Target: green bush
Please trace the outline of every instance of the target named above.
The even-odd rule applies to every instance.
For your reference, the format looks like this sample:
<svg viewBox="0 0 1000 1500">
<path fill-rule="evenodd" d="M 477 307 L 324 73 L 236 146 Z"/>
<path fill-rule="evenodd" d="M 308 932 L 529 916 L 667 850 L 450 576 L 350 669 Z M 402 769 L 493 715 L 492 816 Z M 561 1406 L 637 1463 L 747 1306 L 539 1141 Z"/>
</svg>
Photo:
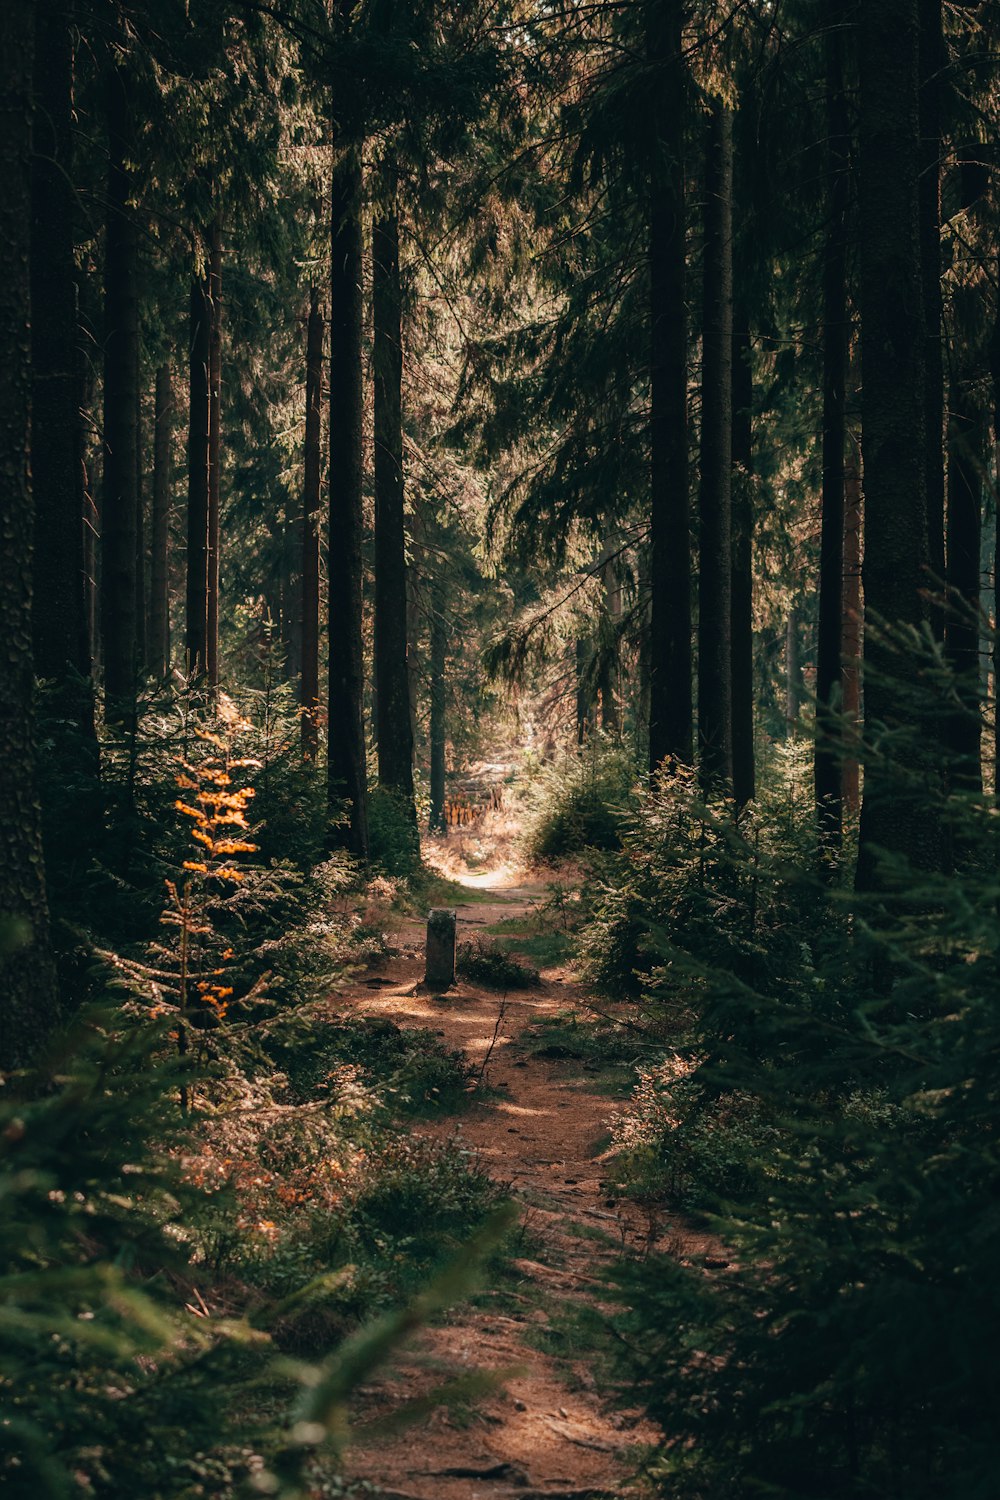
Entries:
<svg viewBox="0 0 1000 1500">
<path fill-rule="evenodd" d="M 368 803 L 368 820 L 370 853 L 372 861 L 388 875 L 405 877 L 414 873 L 420 867 L 420 847 L 418 830 L 412 813 L 397 794 L 385 787 L 376 787 L 370 793 Z"/>
<path fill-rule="evenodd" d="M 541 773 L 535 796 L 536 805 L 527 837 L 528 856 L 544 862 L 593 849 L 610 850 L 619 848 L 625 820 L 636 805 L 636 767 L 631 750 L 595 735 L 581 752 L 567 756 Z"/>
<path fill-rule="evenodd" d="M 457 944 L 456 963 L 457 973 L 474 983 L 497 989 L 522 989 L 536 987 L 540 982 L 539 971 L 520 960 L 504 948 L 490 941 L 477 936 L 470 940 Z"/>
</svg>

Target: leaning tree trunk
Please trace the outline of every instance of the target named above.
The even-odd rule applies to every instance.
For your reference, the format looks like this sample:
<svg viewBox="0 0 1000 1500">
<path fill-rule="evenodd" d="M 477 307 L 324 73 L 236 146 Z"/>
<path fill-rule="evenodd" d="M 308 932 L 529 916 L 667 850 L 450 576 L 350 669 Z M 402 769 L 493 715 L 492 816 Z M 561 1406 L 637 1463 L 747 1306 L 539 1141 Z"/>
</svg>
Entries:
<svg viewBox="0 0 1000 1500">
<path fill-rule="evenodd" d="M 189 678 L 195 680 L 205 677 L 208 669 L 208 568 L 211 309 L 207 283 L 199 277 L 190 286 L 189 370 L 188 491 L 186 581 L 186 670 Z"/>
<path fill-rule="evenodd" d="M 860 10 L 860 300 L 863 372 L 862 403 L 865 492 L 865 534 L 863 576 L 865 595 L 865 719 L 869 731 L 879 726 L 912 734 L 914 748 L 926 744 L 926 726 L 917 722 L 918 667 L 911 653 L 892 649 L 879 626 L 919 626 L 926 616 L 923 599 L 928 555 L 926 488 L 926 339 L 923 312 L 918 207 L 919 161 L 917 0 L 870 0 Z M 934 829 L 911 766 L 908 773 L 870 761 L 866 769 L 857 875 L 859 889 L 872 888 L 878 881 L 876 849 L 926 864 L 938 859 Z"/>
<path fill-rule="evenodd" d="M 222 345 L 222 266 L 223 252 L 221 215 L 217 214 L 213 221 L 210 239 L 209 272 L 210 333 L 209 338 L 209 421 L 206 586 L 206 660 L 208 681 L 214 688 L 219 682 L 219 608 L 221 443 L 221 367 Z"/>
<path fill-rule="evenodd" d="M 170 659 L 169 580 L 170 546 L 171 466 L 173 399 L 170 366 L 164 363 L 158 367 L 155 380 L 153 482 L 151 524 L 151 567 L 148 652 L 150 668 L 158 679 L 163 680 L 169 672 Z"/>
<path fill-rule="evenodd" d="M 32 62 L 35 6 L 28 0 L 6 0 L 0 11 L 0 166 L 4 187 L 0 202 L 0 374 L 0 641 L 0 867 L 0 1069 L 26 1063 L 55 1022 L 57 998 L 49 941 L 40 822 L 34 783 L 31 573 L 34 522 L 30 473 L 31 340 L 29 331 L 30 281 Z"/>
<path fill-rule="evenodd" d="M 310 293 L 306 355 L 306 402 L 303 487 L 301 586 L 302 603 L 300 701 L 301 711 L 301 745 L 304 759 L 314 761 L 318 752 L 319 668 L 319 622 L 321 465 L 324 322 L 317 287 L 312 287 Z"/>
<path fill-rule="evenodd" d="M 362 505 L 363 402 L 361 164 L 357 148 L 333 146 L 331 242 L 330 455 L 328 562 L 329 619 L 328 762 L 328 798 L 333 836 L 345 801 L 348 809 L 347 845 L 361 859 L 368 855 L 367 782 L 364 724 Z"/>
<path fill-rule="evenodd" d="M 650 334 L 650 437 L 651 469 L 649 673 L 649 769 L 654 773 L 665 760 L 692 762 L 692 650 L 690 520 L 688 485 L 687 394 L 686 226 L 684 156 L 686 77 L 682 40 L 684 5 L 678 0 L 647 0 L 647 53 L 656 72 L 649 216 Z"/>
<path fill-rule="evenodd" d="M 845 90 L 844 8 L 840 0 L 833 0 L 826 43 L 826 106 L 827 140 L 826 183 L 827 229 L 823 260 L 823 395 L 822 496 L 816 686 L 815 794 L 821 869 L 829 873 L 842 845 L 841 777 L 843 750 L 841 659 L 843 598 L 846 417 L 846 391 L 849 356 L 849 324 L 847 272 L 848 227 L 847 222 L 850 176 L 850 131 Z"/>
<path fill-rule="evenodd" d="M 31 236 L 32 366 L 32 476 L 35 499 L 35 543 L 33 636 L 35 669 L 39 677 L 56 682 L 65 718 L 78 722 L 89 738 L 94 736 L 91 653 L 86 611 L 84 564 L 84 466 L 81 421 L 81 381 L 74 246 L 73 137 L 73 7 L 69 0 L 39 0 L 34 78 L 35 106 Z"/>
<path fill-rule="evenodd" d="M 703 790 L 729 788 L 732 782 L 731 602 L 732 322 L 733 299 L 731 210 L 733 126 L 732 111 L 719 101 L 711 102 L 706 143 L 701 460 L 699 523 L 698 727 L 700 779 Z"/>
<path fill-rule="evenodd" d="M 372 230 L 375 516 L 375 630 L 376 728 L 379 782 L 397 795 L 409 819 L 415 823 L 413 780 L 413 742 L 407 654 L 407 582 L 402 445 L 401 383 L 402 379 L 401 310 L 398 219 L 395 206 L 375 215 Z"/>
<path fill-rule="evenodd" d="M 112 61 L 107 62 L 106 97 L 109 142 L 105 268 L 104 431 L 104 476 L 101 517 L 102 560 L 101 577 L 101 610 L 106 716 L 113 722 L 134 723 L 137 658 L 136 526 L 138 505 L 137 484 L 138 321 L 136 228 L 130 204 L 130 162 L 135 152 L 125 73 Z"/>
<path fill-rule="evenodd" d="M 945 549 L 944 384 L 941 222 L 942 103 L 947 56 L 942 27 L 942 0 L 919 0 L 919 31 L 918 60 L 920 79 L 919 108 L 920 149 L 918 191 L 920 261 L 925 333 L 925 360 L 924 429 L 928 548 L 928 558 L 933 594 L 940 596 L 946 576 Z M 944 635 L 944 612 L 937 603 L 930 610 L 931 622 L 939 640 Z"/>
<path fill-rule="evenodd" d="M 446 684 L 448 626 L 446 614 L 447 593 L 442 580 L 438 578 L 434 582 L 431 592 L 430 650 L 430 803 L 429 828 L 445 830 L 446 710 L 447 695 Z"/>
</svg>

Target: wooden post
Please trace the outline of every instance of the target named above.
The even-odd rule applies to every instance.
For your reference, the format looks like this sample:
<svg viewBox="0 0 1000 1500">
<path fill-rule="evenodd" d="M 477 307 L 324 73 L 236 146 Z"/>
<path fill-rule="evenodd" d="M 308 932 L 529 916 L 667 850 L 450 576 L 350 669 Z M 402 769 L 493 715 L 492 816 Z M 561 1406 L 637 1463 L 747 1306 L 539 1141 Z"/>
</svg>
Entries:
<svg viewBox="0 0 1000 1500">
<path fill-rule="evenodd" d="M 457 914 L 454 909 L 439 908 L 429 911 L 427 927 L 425 984 L 434 991 L 443 991 L 455 983 Z"/>
</svg>

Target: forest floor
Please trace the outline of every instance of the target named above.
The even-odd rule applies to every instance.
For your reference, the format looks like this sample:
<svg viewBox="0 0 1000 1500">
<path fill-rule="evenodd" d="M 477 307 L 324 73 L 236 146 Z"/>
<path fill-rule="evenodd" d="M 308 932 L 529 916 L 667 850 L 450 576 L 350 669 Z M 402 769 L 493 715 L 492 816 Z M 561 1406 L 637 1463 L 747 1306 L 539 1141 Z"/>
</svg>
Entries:
<svg viewBox="0 0 1000 1500">
<path fill-rule="evenodd" d="M 659 1433 L 635 1410 L 612 1408 L 599 1391 L 590 1323 L 614 1317 L 600 1279 L 602 1270 L 621 1255 L 668 1247 L 686 1258 L 713 1248 L 672 1219 L 668 1230 L 633 1205 L 609 1198 L 606 1181 L 609 1120 L 617 1105 L 604 1079 L 538 1045 L 536 1028 L 574 1008 L 586 1010 L 587 998 L 563 965 L 543 967 L 539 987 L 499 994 L 461 981 L 443 999 L 422 991 L 424 925 L 406 919 L 394 937 L 398 955 L 336 1000 L 338 1013 L 362 1011 L 406 1027 L 425 1027 L 466 1057 L 483 1080 L 475 1103 L 457 1118 L 417 1123 L 416 1131 L 455 1142 L 489 1172 L 522 1209 L 514 1249 L 495 1285 L 419 1335 L 371 1385 L 362 1389 L 355 1417 L 358 1424 L 377 1419 L 450 1380 L 477 1370 L 496 1374 L 496 1388 L 471 1402 L 439 1407 L 423 1422 L 349 1451 L 347 1473 L 395 1500 L 503 1500 L 547 1496 L 588 1500 L 631 1493 L 633 1477 Z M 459 941 L 501 922 L 515 930 L 545 896 L 542 884 L 520 884 L 517 870 L 506 867 L 457 876 L 469 892 L 469 903 L 458 906 Z"/>
</svg>

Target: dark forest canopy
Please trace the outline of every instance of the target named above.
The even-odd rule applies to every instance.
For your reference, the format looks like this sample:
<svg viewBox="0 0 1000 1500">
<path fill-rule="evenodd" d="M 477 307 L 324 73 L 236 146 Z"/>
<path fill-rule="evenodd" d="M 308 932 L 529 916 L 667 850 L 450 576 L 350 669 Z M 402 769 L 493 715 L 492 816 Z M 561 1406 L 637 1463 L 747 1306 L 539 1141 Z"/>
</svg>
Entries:
<svg viewBox="0 0 1000 1500">
<path fill-rule="evenodd" d="M 632 1009 L 621 1033 L 593 1032 L 595 1056 L 631 1028 L 648 1047 L 618 1133 L 623 1195 L 670 1207 L 681 1183 L 716 1220 L 740 1273 L 699 1282 L 670 1257 L 625 1260 L 612 1275 L 628 1335 L 607 1389 L 629 1389 L 665 1434 L 647 1483 L 674 1496 L 984 1496 L 996 1461 L 995 1381 L 964 1345 L 1000 1334 L 989 1256 L 995 1256 L 997 897 L 1000 358 L 1000 8 L 935 0 L 412 0 L 3 0 L 0 16 L 0 1042 L 10 1107 L 2 1166 L 25 1239 L 0 1242 L 0 1339 L 9 1313 L 13 1356 L 0 1356 L 0 1483 L 119 1494 L 127 1431 L 93 1392 L 169 1346 L 187 1396 L 236 1345 L 191 1343 L 162 1287 L 164 1223 L 199 1267 L 251 1217 L 245 1202 L 208 1231 L 184 1155 L 192 1128 L 223 1159 L 217 1114 L 319 1107 L 295 1082 L 318 1033 L 311 1004 L 381 952 L 386 910 L 456 900 L 449 829 L 475 827 L 481 854 L 506 808 L 503 860 L 555 863 L 550 909 L 588 993 Z M 347 1365 L 320 1365 L 301 1419 L 315 1436 L 267 1449 L 266 1493 L 308 1494 L 313 1451 L 377 1356 L 362 1340 Z M 271 1313 L 234 1293 L 234 1313 L 280 1347 L 284 1301 L 367 1245 L 361 1216 L 296 1273 L 231 1272 Z M 57 1377 L 33 1362 L 25 1329 L 46 1331 L 44 1275 L 63 1276 L 52 1327 L 88 1394 L 82 1424 L 15 1392 Z M 402 1306 L 437 1264 L 407 1247 L 378 1268 L 317 1357 L 377 1308 Z M 433 1254 L 480 1231 L 494 1203 L 441 1179 L 465 1203 Z M 395 1106 L 381 1096 L 369 1137 L 339 1136 L 337 1150 L 377 1156 Z M 213 1491 L 145 1476 L 135 1494 L 236 1493 L 231 1472 Z M 298 1116 L 288 1161 L 335 1150 Z M 96 1312 L 114 1331 L 80 1354 L 72 1321 Z M 329 1072 L 367 1066 L 362 1021 Z M 94 1234 L 48 1211 L 87 1201 Z M 48 1143 L 21 1166 L 24 1116 Z M 160 1153 L 179 1175 L 156 1187 Z"/>
</svg>

